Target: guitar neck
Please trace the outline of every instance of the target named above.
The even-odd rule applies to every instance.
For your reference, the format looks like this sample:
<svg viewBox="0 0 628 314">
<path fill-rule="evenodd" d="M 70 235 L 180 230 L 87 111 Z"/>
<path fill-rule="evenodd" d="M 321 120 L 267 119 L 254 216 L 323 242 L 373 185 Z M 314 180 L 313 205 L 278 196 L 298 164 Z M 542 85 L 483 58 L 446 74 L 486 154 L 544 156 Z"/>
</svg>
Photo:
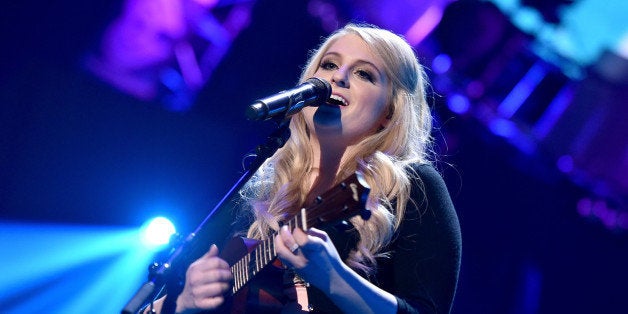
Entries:
<svg viewBox="0 0 628 314">
<path fill-rule="evenodd" d="M 269 237 L 260 241 L 254 249 L 230 267 L 234 278 L 234 284 L 232 288 L 232 293 L 235 294 L 265 267 L 271 263 L 277 256 L 274 244 L 274 238 L 277 234 L 277 232 L 273 232 Z M 291 231 L 298 227 L 303 230 L 307 230 L 307 215 L 304 207 L 300 213 L 296 215 L 291 219 L 284 223 Z"/>
<path fill-rule="evenodd" d="M 316 198 L 313 204 L 307 208 L 303 208 L 291 218 L 283 222 L 291 231 L 298 227 L 305 231 L 323 222 L 342 220 L 360 214 L 364 220 L 369 219 L 370 213 L 365 207 L 370 189 L 358 171 L 331 189 Z M 233 294 L 237 292 L 265 267 L 277 257 L 273 241 L 278 232 L 274 232 L 267 238 L 262 240 L 247 254 L 232 265 L 231 270 L 234 277 Z"/>
</svg>

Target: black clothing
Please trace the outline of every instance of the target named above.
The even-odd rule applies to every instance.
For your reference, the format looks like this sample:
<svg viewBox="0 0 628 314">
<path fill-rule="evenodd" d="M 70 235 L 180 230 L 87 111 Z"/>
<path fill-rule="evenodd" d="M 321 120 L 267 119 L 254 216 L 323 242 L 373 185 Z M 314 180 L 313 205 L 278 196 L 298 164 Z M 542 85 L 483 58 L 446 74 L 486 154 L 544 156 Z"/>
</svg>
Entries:
<svg viewBox="0 0 628 314">
<path fill-rule="evenodd" d="M 411 198 L 408 202 L 403 220 L 392 241 L 383 251 L 389 253 L 387 258 L 378 258 L 377 274 L 368 279 L 374 284 L 396 296 L 398 304 L 397 314 L 414 313 L 450 313 L 457 284 L 461 255 L 461 237 L 458 219 L 444 181 L 431 165 L 417 165 L 412 168 L 419 177 L 412 181 Z M 280 269 L 269 266 L 249 283 L 251 292 L 258 292 L 262 290 L 273 295 L 282 303 L 282 278 Z M 333 225 L 316 226 L 329 234 L 343 261 L 357 244 L 357 233 L 354 229 L 340 228 Z M 338 313 L 342 312 L 319 290 L 312 286 L 308 287 L 308 300 L 314 313 Z M 259 313 L 277 313 L 282 306 L 261 307 L 255 304 L 257 297 L 254 293 L 250 293 L 247 303 L 254 305 L 255 310 L 246 312 Z"/>
<path fill-rule="evenodd" d="M 391 251 L 391 258 L 379 260 L 376 285 L 398 297 L 398 313 L 450 313 L 457 284 L 461 258 L 461 236 L 459 222 L 452 202 L 444 182 L 438 173 L 431 166 L 422 165 L 414 167 L 422 182 L 416 181 L 412 184 L 411 201 L 407 205 L 406 214 L 394 240 L 385 251 Z"/>
</svg>

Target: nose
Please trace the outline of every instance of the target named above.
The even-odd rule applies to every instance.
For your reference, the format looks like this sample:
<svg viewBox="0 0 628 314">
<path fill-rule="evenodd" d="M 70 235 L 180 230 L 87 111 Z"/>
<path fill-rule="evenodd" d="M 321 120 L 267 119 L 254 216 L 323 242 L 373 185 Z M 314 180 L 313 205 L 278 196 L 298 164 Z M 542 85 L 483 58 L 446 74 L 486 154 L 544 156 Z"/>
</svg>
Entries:
<svg viewBox="0 0 628 314">
<path fill-rule="evenodd" d="M 349 81 L 347 75 L 347 71 L 345 68 L 341 68 L 339 69 L 333 73 L 331 80 L 332 83 L 339 87 L 349 88 Z"/>
</svg>

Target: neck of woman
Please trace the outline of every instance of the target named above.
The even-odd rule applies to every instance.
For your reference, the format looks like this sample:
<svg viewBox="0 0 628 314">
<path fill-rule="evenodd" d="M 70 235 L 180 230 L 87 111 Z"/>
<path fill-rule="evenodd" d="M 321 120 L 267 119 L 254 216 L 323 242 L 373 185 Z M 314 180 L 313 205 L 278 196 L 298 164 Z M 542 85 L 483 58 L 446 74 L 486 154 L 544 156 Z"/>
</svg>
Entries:
<svg viewBox="0 0 628 314">
<path fill-rule="evenodd" d="M 312 141 L 313 147 L 313 167 L 310 176 L 310 190 L 306 199 L 306 204 L 310 204 L 314 199 L 317 196 L 331 188 L 334 184 L 344 157 L 348 147 L 341 143 L 330 140 L 322 142 L 322 143 L 317 140 Z"/>
</svg>

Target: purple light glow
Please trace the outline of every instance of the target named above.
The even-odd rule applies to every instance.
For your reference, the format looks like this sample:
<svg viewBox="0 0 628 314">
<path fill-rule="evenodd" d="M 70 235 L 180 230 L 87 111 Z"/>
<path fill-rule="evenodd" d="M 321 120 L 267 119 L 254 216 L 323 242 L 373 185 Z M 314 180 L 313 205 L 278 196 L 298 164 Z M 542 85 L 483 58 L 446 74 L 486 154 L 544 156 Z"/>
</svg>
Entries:
<svg viewBox="0 0 628 314">
<path fill-rule="evenodd" d="M 571 156 L 567 155 L 562 155 L 557 161 L 557 165 L 558 169 L 564 173 L 569 173 L 573 171 L 574 166 L 573 159 Z"/>
<path fill-rule="evenodd" d="M 443 74 L 447 72 L 451 69 L 452 61 L 450 57 L 446 54 L 440 54 L 436 56 L 432 62 L 432 69 L 435 73 L 439 74 Z"/>
<path fill-rule="evenodd" d="M 447 103 L 449 109 L 453 112 L 459 114 L 465 114 L 470 108 L 470 103 L 468 98 L 460 94 L 453 94 L 448 98 Z"/>
<path fill-rule="evenodd" d="M 416 46 L 425 39 L 433 29 L 437 26 L 441 19 L 443 14 L 443 7 L 439 4 L 432 4 L 418 18 L 405 34 L 405 38 L 411 45 Z"/>
<path fill-rule="evenodd" d="M 488 123 L 489 129 L 495 134 L 507 138 L 511 138 L 515 136 L 517 132 L 517 128 L 515 124 L 511 121 L 504 119 L 493 119 Z"/>
<path fill-rule="evenodd" d="M 339 20 L 336 8 L 331 4 L 324 1 L 318 0 L 313 0 L 308 3 L 308 12 L 314 17 L 319 18 L 323 27 L 326 31 L 331 32 L 338 28 L 339 24 Z"/>
<path fill-rule="evenodd" d="M 159 101 L 168 109 L 185 112 L 193 103 L 194 95 L 209 79 L 212 72 L 241 30 L 248 25 L 252 1 L 241 1 L 229 4 L 215 0 L 196 0 L 189 2 L 177 0 L 125 0 L 123 12 L 110 23 L 104 33 L 99 50 L 86 58 L 86 67 L 103 81 L 136 98 L 147 101 Z M 222 13 L 228 12 L 222 23 L 210 10 L 219 5 Z M 164 85 L 170 89 L 165 95 L 162 89 Z M 176 70 L 180 73 L 169 73 Z"/>
<path fill-rule="evenodd" d="M 202 72 L 196 59 L 194 50 L 193 49 L 189 42 L 178 42 L 174 47 L 175 56 L 178 62 L 183 77 L 188 86 L 195 90 L 201 88 L 204 82 L 203 81 Z"/>
<path fill-rule="evenodd" d="M 600 200 L 596 200 L 592 202 L 592 212 L 595 217 L 600 218 L 604 217 L 606 215 L 607 209 L 605 202 L 604 202 Z"/>
<path fill-rule="evenodd" d="M 220 0 L 194 0 L 194 2 L 195 2 L 202 6 L 206 8 L 211 8 L 215 6 L 218 2 Z"/>
<path fill-rule="evenodd" d="M 601 199 L 582 198 L 577 202 L 576 209 L 579 215 L 586 218 L 589 217 L 593 217 L 600 221 L 608 230 L 628 230 L 628 212 L 618 210 L 609 206 L 605 200 Z"/>
<path fill-rule="evenodd" d="M 587 198 L 582 198 L 584 199 L 580 199 L 577 203 L 577 212 L 583 217 L 590 217 L 592 214 L 592 209 L 593 205 L 591 199 Z"/>
<path fill-rule="evenodd" d="M 605 226 L 609 229 L 614 229 L 618 226 L 617 212 L 613 210 L 609 210 L 608 207 L 604 214 L 604 216 L 600 217 L 600 218 Z"/>
<path fill-rule="evenodd" d="M 480 80 L 475 80 L 466 85 L 465 90 L 468 96 L 475 99 L 479 98 L 484 94 L 485 90 L 484 82 L 483 84 Z"/>
<path fill-rule="evenodd" d="M 628 229 L 628 213 L 624 212 L 619 214 L 618 213 L 617 222 L 618 227 L 625 230 Z"/>
</svg>

